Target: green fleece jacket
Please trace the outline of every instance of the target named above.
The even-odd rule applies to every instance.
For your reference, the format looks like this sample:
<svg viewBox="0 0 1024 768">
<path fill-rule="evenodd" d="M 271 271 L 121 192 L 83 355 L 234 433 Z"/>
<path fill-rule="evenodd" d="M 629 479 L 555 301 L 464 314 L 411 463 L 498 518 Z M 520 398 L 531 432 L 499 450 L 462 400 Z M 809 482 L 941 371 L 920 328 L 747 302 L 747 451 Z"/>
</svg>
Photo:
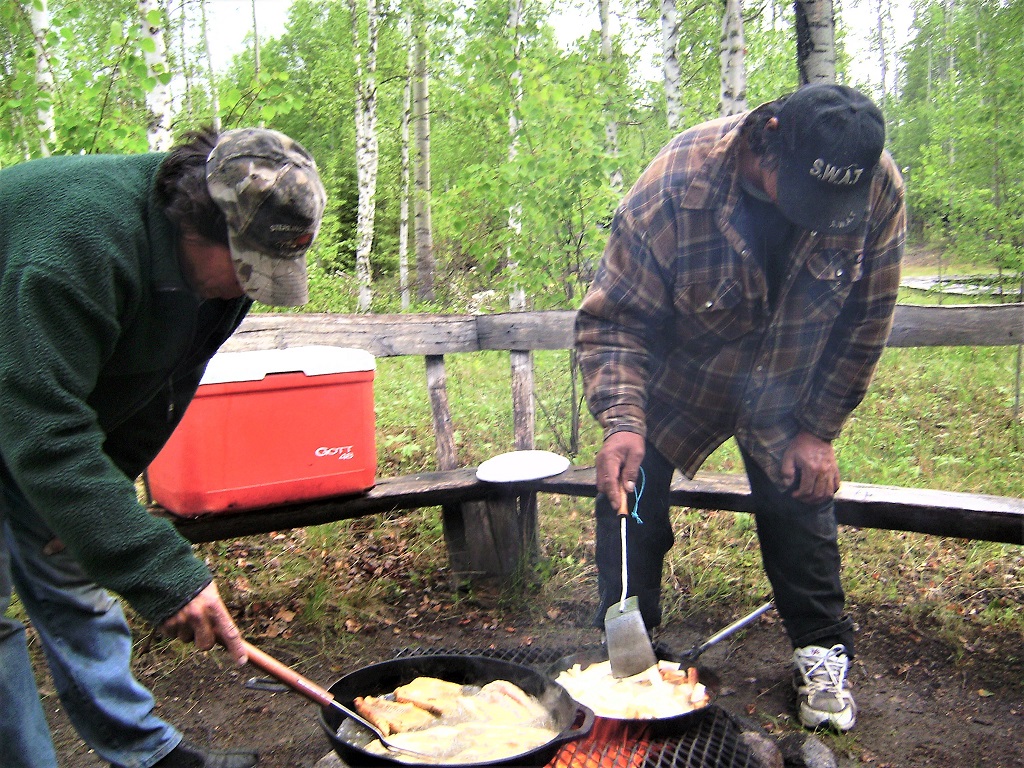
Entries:
<svg viewBox="0 0 1024 768">
<path fill-rule="evenodd" d="M 241 321 L 251 304 L 248 299 L 203 301 L 187 286 L 179 266 L 177 232 L 155 200 L 153 188 L 162 153 L 133 156 L 72 156 L 29 161 L 0 172 L 0 484 L 15 485 L 96 582 L 122 595 L 139 613 L 156 624 L 171 616 L 211 582 L 210 572 L 169 522 L 150 515 L 137 500 L 134 481 L 166 442 L 194 394 L 208 360 Z"/>
</svg>

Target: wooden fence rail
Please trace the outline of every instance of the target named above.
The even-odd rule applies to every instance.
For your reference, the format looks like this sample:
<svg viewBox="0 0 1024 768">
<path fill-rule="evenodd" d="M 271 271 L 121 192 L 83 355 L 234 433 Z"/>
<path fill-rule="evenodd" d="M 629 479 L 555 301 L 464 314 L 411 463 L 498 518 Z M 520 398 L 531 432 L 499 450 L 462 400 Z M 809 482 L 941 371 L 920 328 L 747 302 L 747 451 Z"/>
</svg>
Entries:
<svg viewBox="0 0 1024 768">
<path fill-rule="evenodd" d="M 593 468 L 574 468 L 558 478 L 513 486 L 496 486 L 476 480 L 472 469 L 457 466 L 453 421 L 448 407 L 444 355 L 492 350 L 520 353 L 573 348 L 574 310 L 476 315 L 393 315 L 259 314 L 250 315 L 222 348 L 224 352 L 315 345 L 361 348 L 378 357 L 424 356 L 436 441 L 438 472 L 380 480 L 368 494 L 236 514 L 175 520 L 181 531 L 193 541 L 206 541 L 314 524 L 399 509 L 440 505 L 453 572 L 507 577 L 537 546 L 536 492 L 594 496 Z M 837 517 L 844 524 L 1020 544 L 1024 544 L 1024 499 L 845 483 L 837 498 Z M 1024 304 L 933 307 L 898 305 L 888 345 L 894 347 L 1024 345 Z M 677 481 L 673 488 L 672 503 L 696 508 L 749 511 L 749 490 L 744 477 L 699 477 L 693 481 Z M 533 448 L 533 416 L 531 399 L 532 381 L 522 365 L 513 365 L 515 440 L 514 449 Z"/>
<path fill-rule="evenodd" d="M 518 351 L 558 350 L 572 348 L 575 311 L 548 311 L 477 315 L 422 315 L 255 314 L 249 316 L 222 349 L 228 351 L 277 348 L 304 345 L 331 345 L 363 349 L 379 357 L 410 355 L 438 355 L 489 350 Z M 1024 344 L 1024 304 L 931 306 L 898 305 L 888 345 L 894 347 L 972 346 L 1000 346 Z"/>
</svg>

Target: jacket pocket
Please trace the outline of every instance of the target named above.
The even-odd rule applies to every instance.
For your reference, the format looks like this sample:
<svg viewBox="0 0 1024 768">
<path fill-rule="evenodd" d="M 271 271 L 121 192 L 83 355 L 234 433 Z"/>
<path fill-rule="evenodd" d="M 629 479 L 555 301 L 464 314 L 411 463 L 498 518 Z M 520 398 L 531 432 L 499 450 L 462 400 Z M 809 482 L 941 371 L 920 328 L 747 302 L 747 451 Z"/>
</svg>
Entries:
<svg viewBox="0 0 1024 768">
<path fill-rule="evenodd" d="M 853 286 L 863 276 L 863 254 L 858 252 L 840 251 L 822 251 L 812 255 L 808 260 L 806 269 L 809 274 L 807 294 L 807 311 L 810 318 L 818 322 L 833 319 L 839 314 Z"/>
<path fill-rule="evenodd" d="M 730 277 L 708 282 L 676 285 L 676 307 L 679 314 L 680 330 L 683 337 L 699 343 L 734 340 L 754 329 L 757 321 L 759 304 L 746 296 L 742 284 L 738 279 Z"/>
</svg>

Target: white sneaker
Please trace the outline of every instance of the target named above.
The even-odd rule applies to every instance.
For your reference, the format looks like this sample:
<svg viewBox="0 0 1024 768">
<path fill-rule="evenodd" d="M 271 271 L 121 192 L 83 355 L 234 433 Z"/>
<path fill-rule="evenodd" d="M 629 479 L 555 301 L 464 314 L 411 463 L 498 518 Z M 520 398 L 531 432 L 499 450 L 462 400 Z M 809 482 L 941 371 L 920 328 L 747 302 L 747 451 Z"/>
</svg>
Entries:
<svg viewBox="0 0 1024 768">
<path fill-rule="evenodd" d="M 813 729 L 831 727 L 841 732 L 851 730 L 855 724 L 857 708 L 851 693 L 845 688 L 849 660 L 844 645 L 837 644 L 829 648 L 810 646 L 796 649 L 793 654 L 794 674 L 794 686 L 796 690 L 799 718 L 804 727 Z"/>
</svg>

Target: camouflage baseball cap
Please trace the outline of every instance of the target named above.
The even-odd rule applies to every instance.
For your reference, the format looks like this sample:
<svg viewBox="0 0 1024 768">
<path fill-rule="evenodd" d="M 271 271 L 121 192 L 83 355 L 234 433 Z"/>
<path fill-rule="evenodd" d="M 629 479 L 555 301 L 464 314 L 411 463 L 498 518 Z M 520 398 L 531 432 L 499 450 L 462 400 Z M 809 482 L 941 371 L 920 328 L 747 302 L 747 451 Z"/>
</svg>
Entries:
<svg viewBox="0 0 1024 768">
<path fill-rule="evenodd" d="M 308 302 L 308 291 L 305 253 L 317 234 L 326 202 L 326 194 L 313 159 L 305 149 L 289 137 L 277 131 L 251 128 L 230 130 L 222 134 L 206 162 L 207 185 L 213 199 L 226 216 L 232 260 L 241 286 L 250 298 L 269 305 L 295 306 Z"/>
</svg>

